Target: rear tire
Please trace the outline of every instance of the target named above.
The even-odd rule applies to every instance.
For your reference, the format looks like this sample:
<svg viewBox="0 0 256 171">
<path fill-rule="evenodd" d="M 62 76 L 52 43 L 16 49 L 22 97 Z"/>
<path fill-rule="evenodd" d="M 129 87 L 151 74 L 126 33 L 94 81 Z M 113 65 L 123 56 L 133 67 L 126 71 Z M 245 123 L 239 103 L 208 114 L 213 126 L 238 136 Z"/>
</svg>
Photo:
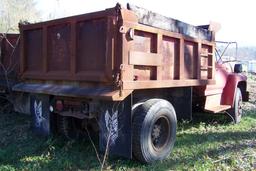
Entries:
<svg viewBox="0 0 256 171">
<path fill-rule="evenodd" d="M 240 88 L 238 88 L 237 86 L 236 91 L 234 102 L 234 107 L 228 110 L 228 113 L 233 117 L 234 121 L 235 124 L 239 123 L 241 121 L 242 113 L 242 96 Z"/>
<path fill-rule="evenodd" d="M 132 140 L 133 154 L 136 159 L 144 163 L 151 163 L 158 160 L 162 160 L 166 158 L 170 153 L 174 145 L 176 134 L 177 120 L 175 111 L 173 107 L 168 101 L 160 99 L 150 99 L 137 107 L 134 112 L 133 121 L 133 135 Z"/>
<path fill-rule="evenodd" d="M 67 139 L 70 140 L 74 140 L 79 138 L 79 130 L 76 128 L 77 124 L 75 120 L 75 118 L 64 116 L 59 115 L 58 118 L 58 129 L 59 133 Z"/>
</svg>

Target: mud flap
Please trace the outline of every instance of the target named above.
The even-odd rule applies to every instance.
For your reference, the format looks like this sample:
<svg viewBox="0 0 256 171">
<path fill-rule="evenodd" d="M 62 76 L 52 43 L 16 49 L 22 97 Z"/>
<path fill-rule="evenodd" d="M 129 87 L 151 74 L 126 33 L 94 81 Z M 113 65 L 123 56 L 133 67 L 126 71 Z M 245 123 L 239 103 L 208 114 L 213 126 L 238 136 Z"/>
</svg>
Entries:
<svg viewBox="0 0 256 171">
<path fill-rule="evenodd" d="M 132 143 L 131 112 L 131 96 L 128 96 L 124 101 L 120 102 L 104 102 L 102 108 L 102 110 L 100 118 L 100 136 L 99 141 L 100 147 L 100 151 L 104 153 L 105 152 L 107 147 L 108 147 L 108 153 L 111 155 L 115 155 L 125 157 L 131 159 L 132 157 Z"/>
<path fill-rule="evenodd" d="M 174 88 L 170 93 L 169 97 L 171 102 L 175 109 L 177 115 L 177 119 L 180 120 L 192 120 L 192 87 L 183 87 L 181 88 Z"/>
<path fill-rule="evenodd" d="M 30 112 L 32 116 L 32 128 L 35 133 L 39 135 L 46 136 L 50 135 L 50 120 L 49 101 L 49 96 L 46 95 L 32 94 L 30 96 Z"/>
</svg>

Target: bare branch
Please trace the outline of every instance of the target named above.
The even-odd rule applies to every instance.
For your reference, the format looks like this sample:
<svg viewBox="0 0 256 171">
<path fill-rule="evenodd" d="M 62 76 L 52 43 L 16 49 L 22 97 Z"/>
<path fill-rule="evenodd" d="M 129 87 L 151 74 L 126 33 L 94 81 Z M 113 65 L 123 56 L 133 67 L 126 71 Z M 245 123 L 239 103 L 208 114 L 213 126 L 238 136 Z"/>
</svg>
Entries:
<svg viewBox="0 0 256 171">
<path fill-rule="evenodd" d="M 95 145 L 93 141 L 87 128 L 86 126 L 86 131 L 90 140 L 91 143 L 93 147 L 96 154 L 98 160 L 100 164 L 101 165 L 102 165 L 101 158 L 100 160 L 99 154 Z"/>
<path fill-rule="evenodd" d="M 105 163 L 109 150 L 109 145 L 111 134 L 109 130 L 108 132 L 108 137 L 105 151 L 103 161 L 101 167 L 101 171 L 103 170 Z"/>
</svg>

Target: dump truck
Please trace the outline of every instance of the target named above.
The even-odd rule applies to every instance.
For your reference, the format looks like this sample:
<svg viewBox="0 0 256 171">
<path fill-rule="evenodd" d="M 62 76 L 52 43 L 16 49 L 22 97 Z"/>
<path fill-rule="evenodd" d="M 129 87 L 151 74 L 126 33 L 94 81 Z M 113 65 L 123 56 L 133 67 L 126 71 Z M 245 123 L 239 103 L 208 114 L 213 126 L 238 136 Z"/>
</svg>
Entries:
<svg viewBox="0 0 256 171">
<path fill-rule="evenodd" d="M 212 113 L 227 112 L 237 124 L 241 119 L 242 114 L 241 103 L 249 98 L 246 89 L 246 77 L 240 73 L 229 73 L 223 64 L 215 62 L 215 31 L 211 25 L 194 26 L 147 10 L 130 4 L 125 8 L 118 4 L 114 7 L 101 11 L 31 24 L 20 24 L 20 41 L 19 82 L 11 87 L 17 98 L 15 105 L 20 105 L 16 109 L 32 115 L 33 127 L 36 133 L 47 136 L 55 132 L 59 133 L 70 139 L 79 139 L 85 132 L 99 136 L 99 147 L 101 151 L 107 150 L 110 155 L 122 156 L 130 159 L 134 158 L 144 163 L 148 163 L 165 159 L 170 153 L 175 143 L 177 127 L 177 120 L 183 119 L 192 120 L 192 110 L 196 108 Z"/>
</svg>

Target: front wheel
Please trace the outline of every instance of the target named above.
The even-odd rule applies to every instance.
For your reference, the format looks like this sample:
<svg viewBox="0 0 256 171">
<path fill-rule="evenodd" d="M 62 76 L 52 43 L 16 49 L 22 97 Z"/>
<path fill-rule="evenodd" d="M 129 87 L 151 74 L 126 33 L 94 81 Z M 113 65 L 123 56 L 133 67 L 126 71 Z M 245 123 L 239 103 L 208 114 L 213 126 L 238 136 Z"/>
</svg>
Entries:
<svg viewBox="0 0 256 171">
<path fill-rule="evenodd" d="M 132 142 L 133 148 L 133 154 L 135 158 L 144 163 L 151 163 L 158 160 L 162 160 L 166 158 L 170 153 L 174 145 L 176 134 L 177 120 L 175 111 L 173 107 L 168 101 L 160 99 L 152 99 L 145 102 L 141 105 L 136 108 L 134 112 L 133 121 L 133 138 Z"/>
<path fill-rule="evenodd" d="M 228 112 L 233 118 L 235 123 L 239 123 L 241 121 L 242 113 L 242 96 L 240 88 L 237 87 L 236 90 L 234 102 L 234 107 L 228 110 Z"/>
</svg>

